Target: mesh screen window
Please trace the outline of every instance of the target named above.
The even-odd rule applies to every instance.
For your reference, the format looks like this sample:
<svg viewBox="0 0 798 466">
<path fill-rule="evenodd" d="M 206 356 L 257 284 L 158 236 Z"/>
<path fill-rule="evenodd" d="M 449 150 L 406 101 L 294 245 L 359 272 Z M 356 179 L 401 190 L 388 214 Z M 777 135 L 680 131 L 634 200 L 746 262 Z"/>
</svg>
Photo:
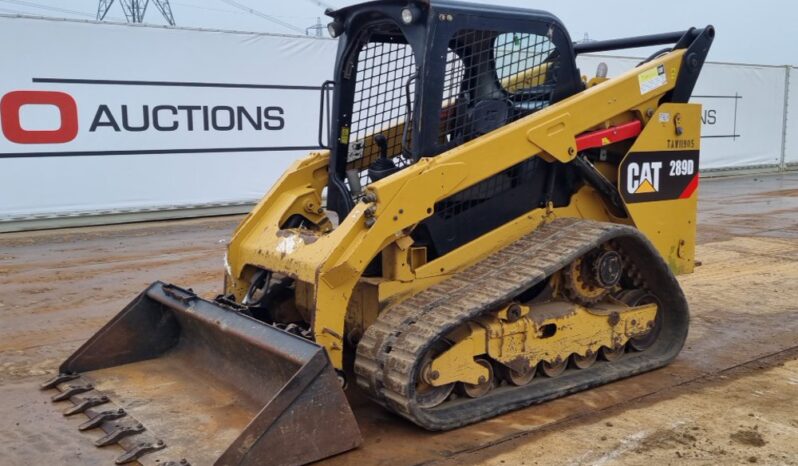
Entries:
<svg viewBox="0 0 798 466">
<path fill-rule="evenodd" d="M 373 142 L 373 136 L 381 134 L 387 138 L 389 156 L 399 168 L 409 163 L 401 156 L 403 146 L 404 126 L 408 117 L 408 102 L 412 107 L 415 96 L 415 85 L 411 83 L 408 96 L 407 91 L 408 84 L 417 71 L 412 48 L 407 44 L 384 42 L 371 42 L 364 45 L 358 55 L 355 87 L 347 157 L 347 169 L 356 171 L 362 188 L 370 182 L 366 172 L 367 168 L 379 155 L 379 149 Z M 408 127 L 407 144 L 410 140 Z"/>
<path fill-rule="evenodd" d="M 447 148 L 465 142 L 547 106 L 550 102 L 556 82 L 557 57 L 555 46 L 548 37 L 529 33 L 500 33 L 489 31 L 466 30 L 457 34 L 450 43 L 445 72 L 439 142 Z"/>
</svg>

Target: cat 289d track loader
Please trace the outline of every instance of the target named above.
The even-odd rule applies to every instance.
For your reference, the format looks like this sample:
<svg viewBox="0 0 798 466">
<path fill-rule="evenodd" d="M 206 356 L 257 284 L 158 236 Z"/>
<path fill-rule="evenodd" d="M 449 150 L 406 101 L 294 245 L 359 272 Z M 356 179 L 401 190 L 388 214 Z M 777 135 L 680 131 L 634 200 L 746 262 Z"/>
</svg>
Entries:
<svg viewBox="0 0 798 466">
<path fill-rule="evenodd" d="M 330 31 L 339 41 L 334 80 L 322 86 L 319 150 L 294 163 L 238 227 L 228 247 L 223 293 L 212 302 L 174 285 L 155 282 L 61 365 L 60 374 L 43 387 L 57 390 L 56 400 L 71 400 L 67 413 L 87 417 L 81 429 L 102 429 L 97 445 L 119 444 L 126 451 L 117 462 L 217 464 L 291 464 L 309 462 L 356 447 L 362 438 L 342 388 L 363 389 L 375 402 L 428 430 L 450 429 L 663 366 L 677 357 L 688 331 L 688 305 L 674 275 L 693 271 L 700 136 L 700 105 L 687 104 L 715 34 L 711 28 L 574 45 L 559 19 L 546 12 L 444 1 L 380 0 L 331 11 Z M 608 80 L 604 64 L 594 78 L 582 78 L 574 57 L 580 53 L 657 45 L 667 46 L 624 74 Z"/>
</svg>

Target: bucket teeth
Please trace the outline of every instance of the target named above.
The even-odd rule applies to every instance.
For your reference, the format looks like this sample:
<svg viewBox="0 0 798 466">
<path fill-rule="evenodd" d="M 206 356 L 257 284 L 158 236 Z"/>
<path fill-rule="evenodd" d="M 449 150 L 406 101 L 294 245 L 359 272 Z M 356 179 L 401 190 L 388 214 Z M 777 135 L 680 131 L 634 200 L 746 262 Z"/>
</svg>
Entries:
<svg viewBox="0 0 798 466">
<path fill-rule="evenodd" d="M 135 423 L 137 424 L 127 425 L 115 424 L 113 430 L 106 435 L 96 440 L 95 445 L 99 447 L 106 446 L 117 442 L 121 439 L 129 436 L 143 432 L 146 430 L 141 423 Z"/>
<path fill-rule="evenodd" d="M 85 397 L 81 401 L 71 408 L 68 409 L 63 412 L 63 416 L 70 416 L 79 413 L 83 413 L 89 408 L 97 406 L 108 402 L 109 398 L 104 395 L 99 396 Z"/>
<path fill-rule="evenodd" d="M 94 386 L 91 384 L 85 384 L 81 385 L 70 385 L 67 389 L 60 393 L 52 396 L 52 401 L 61 401 L 66 400 L 70 398 L 74 395 L 87 392 L 93 390 Z"/>
<path fill-rule="evenodd" d="M 127 414 L 125 410 L 121 408 L 114 410 L 109 410 L 101 412 L 92 417 L 87 421 L 80 425 L 78 428 L 81 431 L 89 430 L 100 426 L 103 422 L 118 419 L 123 417 Z"/>
<path fill-rule="evenodd" d="M 116 464 L 124 464 L 134 462 L 149 453 L 164 449 L 167 445 L 164 441 L 156 438 L 148 433 L 143 433 L 148 430 L 136 419 L 128 415 L 125 409 L 117 406 L 111 401 L 110 397 L 98 390 L 90 380 L 74 372 L 63 372 L 40 385 L 42 389 L 54 389 L 60 391 L 50 398 L 55 402 L 69 400 L 74 405 L 62 411 L 64 416 L 71 416 L 82 413 L 89 419 L 78 426 L 78 431 L 86 431 L 91 429 L 100 428 L 104 430 L 105 435 L 94 442 L 97 447 L 103 447 L 116 443 L 126 451 L 116 459 Z M 75 381 L 68 385 L 61 385 L 69 381 Z M 180 463 L 179 466 L 187 466 L 187 463 Z"/>
<path fill-rule="evenodd" d="M 79 374 L 75 373 L 60 373 L 55 376 L 49 380 L 41 384 L 40 387 L 41 390 L 46 390 L 54 388 L 61 383 L 73 380 L 79 377 Z"/>
<path fill-rule="evenodd" d="M 124 464 L 138 460 L 142 455 L 165 448 L 166 444 L 160 439 L 154 442 L 145 442 L 139 443 L 134 447 L 125 453 L 119 456 L 115 461 L 116 464 Z"/>
</svg>

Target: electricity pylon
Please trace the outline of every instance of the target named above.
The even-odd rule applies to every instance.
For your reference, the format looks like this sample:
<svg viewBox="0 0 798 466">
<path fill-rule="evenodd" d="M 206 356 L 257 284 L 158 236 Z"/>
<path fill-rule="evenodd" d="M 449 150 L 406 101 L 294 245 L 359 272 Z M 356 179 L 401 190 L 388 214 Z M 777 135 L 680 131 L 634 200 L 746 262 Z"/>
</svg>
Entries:
<svg viewBox="0 0 798 466">
<path fill-rule="evenodd" d="M 150 0 L 118 0 L 122 8 L 127 22 L 132 23 L 142 23 Z M 169 25 L 174 26 L 175 22 L 169 2 L 169 0 L 151 0 L 162 15 Z M 105 17 L 113 4 L 115 0 L 99 0 L 96 20 L 102 21 Z"/>
</svg>

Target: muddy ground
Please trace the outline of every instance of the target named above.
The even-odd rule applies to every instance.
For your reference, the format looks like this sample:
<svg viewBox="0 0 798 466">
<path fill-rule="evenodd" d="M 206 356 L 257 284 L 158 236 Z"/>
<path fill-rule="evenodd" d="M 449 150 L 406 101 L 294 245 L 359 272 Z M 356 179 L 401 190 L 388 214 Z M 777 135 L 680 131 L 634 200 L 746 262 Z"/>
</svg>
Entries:
<svg viewBox="0 0 798 466">
<path fill-rule="evenodd" d="M 782 175 L 739 177 L 701 181 L 698 259 L 704 263 L 693 275 L 680 277 L 692 309 L 691 331 L 686 347 L 674 364 L 656 371 L 446 433 L 427 433 L 380 409 L 354 391 L 350 395 L 366 441 L 360 449 L 328 460 L 328 464 L 645 464 L 798 464 L 798 173 Z M 211 297 L 221 286 L 224 245 L 239 217 L 216 218 L 0 235 L 0 464 L 110 464 L 121 451 L 111 447 L 97 449 L 91 443 L 99 434 L 78 432 L 76 427 L 82 420 L 62 417 L 47 395 L 35 390 L 36 385 L 54 371 L 58 364 L 149 283 L 159 279 L 193 287 L 199 293 Z"/>
</svg>

